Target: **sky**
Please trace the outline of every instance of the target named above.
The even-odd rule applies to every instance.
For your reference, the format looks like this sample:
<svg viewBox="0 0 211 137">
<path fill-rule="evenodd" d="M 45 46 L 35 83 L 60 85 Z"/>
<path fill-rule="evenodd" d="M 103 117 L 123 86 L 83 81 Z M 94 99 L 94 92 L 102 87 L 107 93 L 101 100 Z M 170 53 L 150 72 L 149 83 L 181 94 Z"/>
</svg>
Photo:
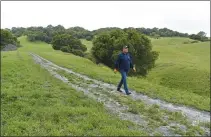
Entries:
<svg viewBox="0 0 211 137">
<path fill-rule="evenodd" d="M 152 27 L 163 28 L 165 27 L 173 30 L 185 33 L 194 34 L 198 33 L 200 31 L 204 31 L 210 37 L 210 1 L 142 1 L 1 1 L 1 28 L 24 27 L 37 26 L 41 26 L 45 27 L 50 24 L 54 26 L 59 24 L 67 28 L 77 26 L 79 26 L 89 30 L 93 30 L 106 27 L 118 27 L 120 28 L 135 27 L 154 28 Z"/>
</svg>

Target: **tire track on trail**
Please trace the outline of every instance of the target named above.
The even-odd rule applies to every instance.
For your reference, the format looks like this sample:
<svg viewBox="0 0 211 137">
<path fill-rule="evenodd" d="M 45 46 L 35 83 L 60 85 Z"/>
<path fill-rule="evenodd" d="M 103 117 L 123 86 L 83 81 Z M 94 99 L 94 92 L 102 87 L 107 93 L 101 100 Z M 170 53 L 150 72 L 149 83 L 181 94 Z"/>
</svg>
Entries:
<svg viewBox="0 0 211 137">
<path fill-rule="evenodd" d="M 120 94 L 116 91 L 116 86 L 99 81 L 80 74 L 72 71 L 72 70 L 65 68 L 59 66 L 33 53 L 30 53 L 35 61 L 57 78 L 61 80 L 74 88 L 74 89 L 79 90 L 84 92 L 84 94 L 100 102 L 104 103 L 104 106 L 113 113 L 117 115 L 122 119 L 124 120 L 128 120 L 140 126 L 139 130 L 144 130 L 151 134 L 149 135 L 154 135 L 155 132 L 159 132 L 166 136 L 179 135 L 175 133 L 174 133 L 170 130 L 170 126 L 166 126 L 158 127 L 155 129 L 151 129 L 149 128 L 147 123 L 148 123 L 145 119 L 145 117 L 139 114 L 135 114 L 128 112 L 129 107 L 127 105 L 119 103 L 116 99 L 108 95 L 107 92 L 109 92 L 109 94 L 113 94 L 116 96 Z M 200 122 L 210 122 L 210 114 L 207 112 L 205 112 L 190 108 L 183 106 L 177 106 L 170 103 L 165 102 L 158 99 L 153 99 L 139 93 L 134 92 L 136 91 L 131 91 L 132 93 L 130 96 L 131 99 L 137 101 L 142 101 L 147 105 L 152 105 L 156 104 L 158 105 L 163 109 L 170 111 L 179 111 L 187 117 L 189 121 L 193 124 L 197 124 Z M 61 70 L 66 72 L 76 77 L 84 80 L 85 81 L 91 81 L 91 84 L 87 84 L 84 82 L 78 83 L 81 82 L 74 79 L 69 80 L 65 77 L 58 73 L 57 70 Z M 208 129 L 204 129 L 207 133 L 205 134 L 210 135 L 210 133 Z"/>
</svg>

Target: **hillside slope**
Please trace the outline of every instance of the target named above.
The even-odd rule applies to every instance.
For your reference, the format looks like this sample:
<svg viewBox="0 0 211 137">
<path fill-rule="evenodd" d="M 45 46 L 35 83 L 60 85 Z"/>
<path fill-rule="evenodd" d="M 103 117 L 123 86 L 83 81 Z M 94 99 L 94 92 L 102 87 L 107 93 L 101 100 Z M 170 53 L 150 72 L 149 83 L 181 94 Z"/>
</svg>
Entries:
<svg viewBox="0 0 211 137">
<path fill-rule="evenodd" d="M 112 70 L 104 66 L 99 66 L 87 59 L 58 51 L 54 51 L 50 45 L 43 43 L 38 42 L 36 43 L 32 43 L 27 41 L 25 37 L 22 37 L 18 40 L 20 40 L 22 45 L 28 45 L 20 49 L 22 51 L 28 51 L 28 50 L 32 51 L 53 62 L 61 66 L 63 66 L 72 69 L 73 71 L 81 73 L 96 79 L 115 84 L 115 85 L 119 82 L 120 76 L 121 75 L 114 74 Z M 155 98 L 159 98 L 169 102 L 191 106 L 195 108 L 196 108 L 204 110 L 210 110 L 210 100 L 209 96 L 206 95 L 208 94 L 200 94 L 192 92 L 192 90 L 187 90 L 174 88 L 170 88 L 161 84 L 158 82 L 150 82 L 149 80 L 141 78 L 129 77 L 128 80 L 129 88 L 137 91 L 138 92 L 148 95 L 151 97 Z M 162 57 L 162 53 L 160 56 Z M 168 57 L 166 60 L 168 61 Z M 156 62 L 159 63 L 159 61 Z M 150 75 L 149 78 L 150 80 Z M 200 91 L 203 92 L 205 91 Z"/>
<path fill-rule="evenodd" d="M 153 49 L 159 52 L 159 58 L 156 62 L 156 67 L 151 70 L 147 78 L 148 80 L 158 84 L 163 85 L 167 87 L 176 89 L 187 90 L 187 92 L 192 92 L 202 96 L 210 96 L 210 42 L 202 42 L 191 44 L 184 44 L 180 43 L 186 39 L 178 38 L 174 39 L 174 44 L 167 45 L 170 40 L 172 39 L 168 38 L 157 40 L 152 41 L 153 45 Z"/>
<path fill-rule="evenodd" d="M 27 41 L 26 37 L 21 37 L 20 40 L 23 47 L 14 52 L 7 52 L 2 54 L 3 61 L 2 74 L 2 120 L 2 135 L 94 135 L 140 135 L 163 135 L 168 136 L 187 135 L 191 136 L 202 135 L 210 135 L 209 129 L 210 125 L 209 113 L 190 108 L 182 105 L 183 104 L 201 109 L 208 110 L 208 98 L 199 95 L 189 91 L 182 95 L 183 90 L 176 90 L 148 81 L 150 80 L 139 78 L 129 78 L 129 82 L 130 86 L 133 90 L 131 96 L 126 96 L 117 92 L 115 84 L 119 81 L 120 76 L 114 73 L 108 68 L 104 66 L 100 66 L 96 65 L 89 60 L 67 53 L 52 50 L 51 45 L 40 42 L 36 42 L 32 43 Z M 167 102 L 161 100 L 168 100 L 171 96 L 176 98 L 171 99 Z M 178 106 L 169 102 L 173 102 L 181 104 Z M 144 93 L 154 98 L 147 97 L 141 93 Z"/>
<path fill-rule="evenodd" d="M 2 60 L 1 85 L 1 136 L 75 136 L 73 135 L 82 136 L 94 136 L 98 135 L 107 136 L 127 135 L 128 136 L 133 135 L 135 136 L 148 135 L 144 130 L 137 130 L 138 127 L 131 122 L 122 120 L 114 115 L 111 115 L 103 106 L 103 104 L 87 97 L 82 92 L 78 92 L 71 87 L 59 80 L 54 78 L 52 75 L 38 64 L 35 63 L 28 52 L 20 51 L 15 51 L 11 52 L 2 52 L 1 55 Z M 129 126 L 132 129 L 128 129 Z"/>
</svg>

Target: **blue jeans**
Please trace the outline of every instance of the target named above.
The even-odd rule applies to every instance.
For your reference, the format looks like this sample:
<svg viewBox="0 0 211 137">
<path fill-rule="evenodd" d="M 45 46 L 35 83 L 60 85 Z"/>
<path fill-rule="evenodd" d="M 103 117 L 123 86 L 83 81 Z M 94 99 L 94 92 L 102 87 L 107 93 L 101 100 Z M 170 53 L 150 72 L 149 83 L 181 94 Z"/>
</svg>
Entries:
<svg viewBox="0 0 211 137">
<path fill-rule="evenodd" d="M 123 83 L 124 85 L 124 89 L 127 94 L 128 92 L 127 82 L 126 78 L 127 80 L 127 75 L 128 71 L 124 70 L 120 70 L 121 76 L 122 76 L 121 80 L 118 85 L 118 89 L 120 89 L 122 85 Z"/>
</svg>

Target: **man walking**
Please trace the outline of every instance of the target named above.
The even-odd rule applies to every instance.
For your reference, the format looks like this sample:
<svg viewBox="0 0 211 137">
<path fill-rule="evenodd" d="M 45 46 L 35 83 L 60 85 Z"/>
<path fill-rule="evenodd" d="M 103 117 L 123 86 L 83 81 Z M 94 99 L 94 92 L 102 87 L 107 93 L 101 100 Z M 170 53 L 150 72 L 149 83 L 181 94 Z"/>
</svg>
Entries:
<svg viewBox="0 0 211 137">
<path fill-rule="evenodd" d="M 124 84 L 124 88 L 127 95 L 131 94 L 132 93 L 128 91 L 127 82 L 127 75 L 129 71 L 130 68 L 133 68 L 134 71 L 136 71 L 135 67 L 133 66 L 132 59 L 129 53 L 128 52 L 128 46 L 124 46 L 122 50 L 122 54 L 121 52 L 118 56 L 118 58 L 115 63 L 115 67 L 114 72 L 116 73 L 118 69 L 119 71 L 120 72 L 122 77 L 118 85 L 117 90 L 117 91 L 122 92 L 120 88 L 121 88 L 122 84 Z"/>
</svg>

